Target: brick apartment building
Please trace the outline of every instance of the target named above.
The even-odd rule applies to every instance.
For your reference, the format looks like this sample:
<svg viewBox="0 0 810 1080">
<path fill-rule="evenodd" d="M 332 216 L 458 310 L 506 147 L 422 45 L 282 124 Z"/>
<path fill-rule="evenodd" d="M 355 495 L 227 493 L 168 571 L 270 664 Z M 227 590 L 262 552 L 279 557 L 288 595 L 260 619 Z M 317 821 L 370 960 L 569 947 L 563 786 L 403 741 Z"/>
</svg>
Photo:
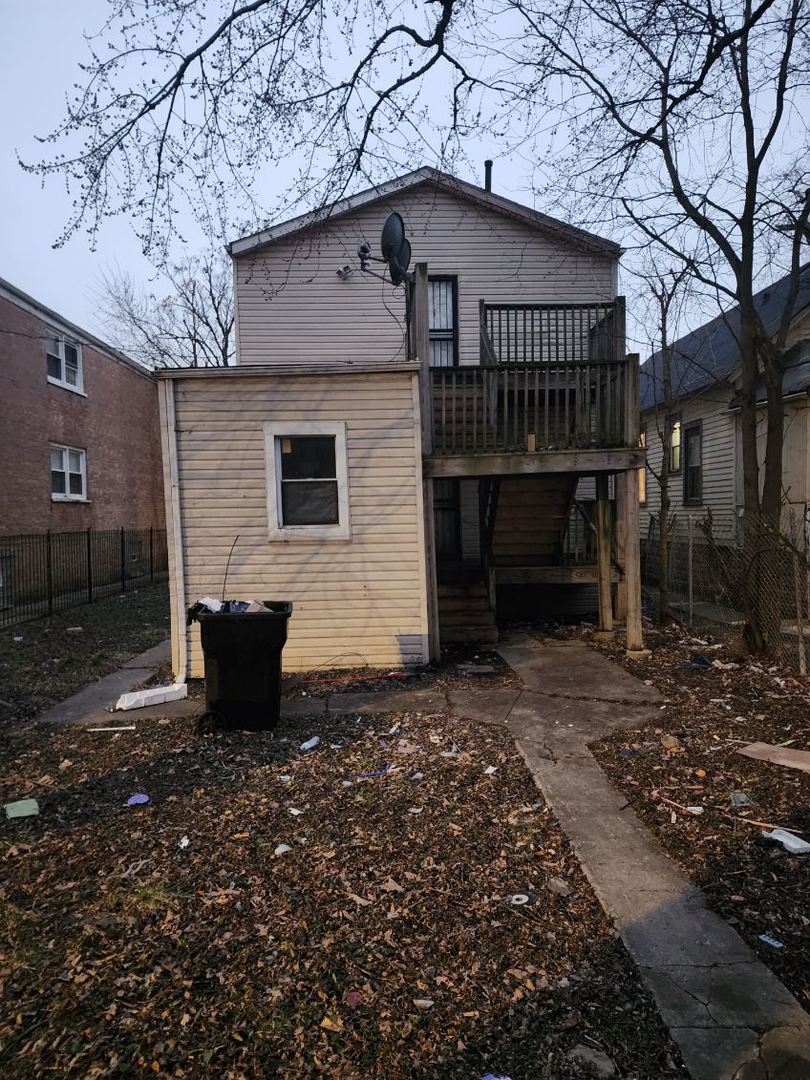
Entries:
<svg viewBox="0 0 810 1080">
<path fill-rule="evenodd" d="M 0 399 L 0 535 L 88 530 L 162 528 L 165 523 L 156 379 L 144 368 L 0 278 L 0 365 L 4 389 Z"/>
</svg>

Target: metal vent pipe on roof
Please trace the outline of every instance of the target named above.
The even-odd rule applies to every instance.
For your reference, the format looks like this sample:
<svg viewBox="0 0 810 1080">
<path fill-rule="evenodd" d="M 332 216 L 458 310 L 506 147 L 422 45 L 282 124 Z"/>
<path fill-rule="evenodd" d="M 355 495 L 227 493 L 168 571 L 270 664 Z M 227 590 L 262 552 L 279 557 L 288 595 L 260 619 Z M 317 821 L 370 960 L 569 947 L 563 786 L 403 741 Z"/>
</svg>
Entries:
<svg viewBox="0 0 810 1080">
<path fill-rule="evenodd" d="M 492 170 L 493 162 L 490 158 L 484 161 L 485 177 L 485 191 L 491 192 L 492 188 Z"/>
</svg>

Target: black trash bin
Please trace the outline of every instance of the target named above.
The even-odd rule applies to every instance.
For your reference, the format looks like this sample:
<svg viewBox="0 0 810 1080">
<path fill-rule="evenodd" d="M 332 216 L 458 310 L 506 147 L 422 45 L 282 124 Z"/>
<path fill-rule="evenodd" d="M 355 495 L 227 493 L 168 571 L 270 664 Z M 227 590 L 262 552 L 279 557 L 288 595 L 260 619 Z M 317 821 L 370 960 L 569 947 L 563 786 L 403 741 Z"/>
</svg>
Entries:
<svg viewBox="0 0 810 1080">
<path fill-rule="evenodd" d="M 287 635 L 287 625 L 293 606 L 291 602 L 263 600 L 269 612 L 200 612 L 189 616 L 200 621 L 206 688 L 206 714 L 200 718 L 201 727 L 267 731 L 274 729 L 279 719 L 281 690 L 281 656 Z"/>
</svg>

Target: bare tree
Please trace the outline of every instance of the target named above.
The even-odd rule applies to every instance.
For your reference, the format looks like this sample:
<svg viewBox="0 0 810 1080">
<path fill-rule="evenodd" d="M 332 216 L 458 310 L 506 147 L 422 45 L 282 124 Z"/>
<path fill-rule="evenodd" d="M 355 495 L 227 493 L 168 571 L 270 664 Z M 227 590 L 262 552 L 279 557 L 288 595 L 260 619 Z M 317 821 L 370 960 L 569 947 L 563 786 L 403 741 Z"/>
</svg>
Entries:
<svg viewBox="0 0 810 1080">
<path fill-rule="evenodd" d="M 106 334 L 121 349 L 149 367 L 227 367 L 233 356 L 234 309 L 231 270 L 225 258 L 212 257 L 191 258 L 166 268 L 161 276 L 165 287 L 159 294 L 136 285 L 129 274 L 116 269 L 103 274 L 98 292 L 99 314 L 106 327 Z"/>
<path fill-rule="evenodd" d="M 463 152 L 465 138 L 487 136 L 547 169 L 537 190 L 549 210 L 561 205 L 582 224 L 628 229 L 634 246 L 652 246 L 687 267 L 691 280 L 740 310 L 741 406 L 746 546 L 751 566 L 762 523 L 776 529 L 780 516 L 783 432 L 782 359 L 799 285 L 799 271 L 810 218 L 808 59 L 810 52 L 810 0 L 436 0 L 412 8 L 391 0 L 360 0 L 332 6 L 318 0 L 191 3 L 159 0 L 137 9 L 126 0 L 115 0 L 63 125 L 53 133 L 54 156 L 33 169 L 66 175 L 78 197 L 65 235 L 85 224 L 93 232 L 108 213 L 132 213 L 146 248 L 167 244 L 178 199 L 184 196 L 204 219 L 228 197 L 260 220 L 268 211 L 253 201 L 258 170 L 267 163 L 299 163 L 289 195 L 271 208 L 278 212 L 297 199 L 326 207 L 360 179 L 373 181 L 413 165 L 414 156 L 448 162 Z M 793 280 L 776 327 L 766 326 L 753 301 L 758 275 L 787 273 Z M 767 418 L 762 491 L 757 446 L 757 380 L 763 372 L 767 386 Z M 747 606 L 750 644 L 765 646 L 756 587 Z"/>
</svg>

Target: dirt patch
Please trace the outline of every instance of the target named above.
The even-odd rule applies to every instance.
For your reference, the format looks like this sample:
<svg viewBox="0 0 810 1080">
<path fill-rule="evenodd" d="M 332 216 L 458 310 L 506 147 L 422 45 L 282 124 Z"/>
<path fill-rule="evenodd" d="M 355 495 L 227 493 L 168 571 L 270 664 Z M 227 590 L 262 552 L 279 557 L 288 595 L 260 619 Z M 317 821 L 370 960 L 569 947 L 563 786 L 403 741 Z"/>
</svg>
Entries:
<svg viewBox="0 0 810 1080">
<path fill-rule="evenodd" d="M 116 670 L 134 656 L 160 643 L 169 636 L 169 606 L 167 586 L 158 586 L 104 599 L 93 604 L 62 611 L 50 617 L 5 628 L 0 633 L 0 725 L 7 727 L 31 719 L 100 678 Z"/>
<path fill-rule="evenodd" d="M 118 1075 L 249 1077 L 293 1076 L 463 1078 L 495 1073 L 519 1080 L 588 1077 L 587 1068 L 568 1056 L 577 1043 L 604 1049 L 623 1075 L 650 1080 L 685 1074 L 637 975 L 506 733 L 436 716 L 399 715 L 377 719 L 331 718 L 283 723 L 276 737 L 233 734 L 197 738 L 191 722 L 147 722 L 131 733 L 93 734 L 74 728 L 18 734 L 5 742 L 2 799 L 36 797 L 42 810 L 38 817 L 3 823 L 1 970 L 6 1007 L 0 1015 L 3 1076 Z M 151 796 L 148 805 L 128 807 L 125 800 L 137 791 Z M 306 754 L 299 744 L 316 733 L 322 742 Z M 516 907 L 509 896 L 526 893 L 530 902 Z"/>
<path fill-rule="evenodd" d="M 626 660 L 619 641 L 595 646 L 642 679 L 652 681 L 667 697 L 656 725 L 636 732 L 617 734 L 591 747 L 598 760 L 657 838 L 662 847 L 704 891 L 712 907 L 729 921 L 808 1009 L 810 1005 L 810 856 L 789 856 L 780 845 L 763 838 L 759 821 L 792 830 L 810 842 L 810 774 L 743 757 L 735 751 L 748 742 L 788 743 L 798 749 L 810 749 L 810 697 L 807 684 L 779 668 L 769 669 L 707 639 L 690 639 L 676 628 L 647 636 L 653 657 L 642 661 Z M 759 939 L 764 934 L 783 944 L 779 949 Z"/>
<path fill-rule="evenodd" d="M 497 653 L 470 646 L 459 646 L 443 650 L 441 662 L 417 667 L 385 670 L 367 666 L 354 668 L 317 669 L 304 673 L 295 673 L 283 676 L 282 695 L 285 699 L 341 693 L 388 691 L 399 689 L 412 690 L 441 689 L 475 686 L 521 686 L 519 678 Z M 490 671 L 464 671 L 465 667 L 493 669 Z"/>
</svg>

